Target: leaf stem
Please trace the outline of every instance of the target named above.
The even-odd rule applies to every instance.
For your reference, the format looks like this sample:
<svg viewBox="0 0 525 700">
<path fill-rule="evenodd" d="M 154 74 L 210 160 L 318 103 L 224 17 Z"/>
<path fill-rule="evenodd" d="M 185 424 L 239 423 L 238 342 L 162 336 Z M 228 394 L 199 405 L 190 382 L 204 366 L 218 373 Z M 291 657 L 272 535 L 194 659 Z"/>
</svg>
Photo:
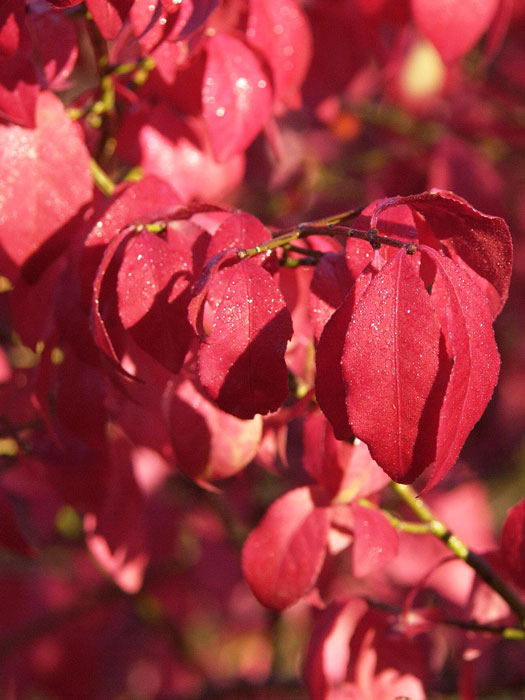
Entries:
<svg viewBox="0 0 525 700">
<path fill-rule="evenodd" d="M 444 618 L 435 620 L 435 624 L 455 627 L 482 634 L 489 634 L 502 637 L 504 639 L 520 641 L 525 641 L 525 629 L 521 629 L 513 627 L 484 624 L 471 620 L 463 620 L 455 618 Z M 403 611 L 400 607 L 374 600 L 365 596 L 364 600 L 372 607 L 377 608 L 398 616 L 403 615 Z"/>
<path fill-rule="evenodd" d="M 417 497 L 416 493 L 411 486 L 392 482 L 393 487 L 398 496 L 406 503 L 422 522 L 427 524 L 431 533 L 446 544 L 449 549 L 473 569 L 479 577 L 505 600 L 511 609 L 518 617 L 523 627 L 525 627 L 525 603 L 503 580 L 483 557 L 469 549 L 465 543 L 453 533 L 449 529 L 444 523 L 437 518 L 423 501 Z"/>
<path fill-rule="evenodd" d="M 92 176 L 96 185 L 103 194 L 108 197 L 112 196 L 116 186 L 94 158 L 90 159 L 90 167 Z"/>
</svg>

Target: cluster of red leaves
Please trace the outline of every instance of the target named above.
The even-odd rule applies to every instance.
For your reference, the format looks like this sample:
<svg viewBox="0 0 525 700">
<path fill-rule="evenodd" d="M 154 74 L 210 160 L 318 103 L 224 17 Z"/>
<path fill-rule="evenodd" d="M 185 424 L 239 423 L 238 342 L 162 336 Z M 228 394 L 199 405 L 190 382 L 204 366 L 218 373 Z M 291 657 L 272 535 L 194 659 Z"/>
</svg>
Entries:
<svg viewBox="0 0 525 700">
<path fill-rule="evenodd" d="M 458 172 L 480 162 L 451 137 L 437 147 L 428 170 L 453 172 L 401 196 L 390 197 L 370 174 L 360 200 L 373 202 L 358 214 L 298 228 L 295 244 L 273 245 L 293 228 L 265 226 L 258 217 L 224 204 L 247 174 L 246 182 L 273 157 L 275 183 L 295 180 L 290 133 L 313 135 L 312 160 L 332 161 L 336 143 L 355 138 L 347 107 L 360 95 L 373 99 L 380 83 L 371 65 L 385 63 L 392 76 L 417 30 L 432 42 L 453 79 L 459 60 L 486 34 L 486 59 L 500 47 L 513 15 L 509 2 L 319 0 L 304 7 L 295 0 L 49 0 L 6 0 L 0 9 L 0 264 L 2 336 L 7 353 L 0 351 L 0 445 L 7 465 L 0 475 L 0 543 L 6 554 L 0 615 L 5 622 L 0 651 L 11 657 L 0 673 L 0 689 L 8 697 L 106 698 L 124 693 L 147 698 L 198 693 L 208 678 L 257 682 L 270 676 L 270 631 L 240 572 L 261 604 L 280 611 L 293 605 L 305 617 L 307 602 L 319 610 L 306 654 L 305 679 L 313 700 L 423 698 L 425 685 L 444 664 L 439 644 L 461 649 L 462 700 L 473 699 L 466 637 L 432 641 L 448 614 L 487 623 L 515 624 L 515 615 L 459 561 L 453 585 L 446 585 L 444 546 L 398 532 L 381 509 L 389 479 L 431 490 L 448 474 L 493 394 L 501 364 L 492 326 L 508 297 L 513 254 L 509 228 L 502 217 L 484 214 L 452 191 Z M 488 552 L 503 580 L 521 590 L 525 576 L 525 500 L 510 510 L 497 546 L 476 483 L 456 498 L 452 490 L 436 498 L 450 525 L 470 508 L 480 527 L 462 535 L 469 546 Z M 286 478 L 271 499 L 255 497 L 261 483 L 250 464 Z M 239 474 L 228 509 L 211 501 L 215 482 Z M 192 631 L 200 626 L 238 660 L 234 664 L 200 645 Z M 444 599 L 439 610 L 413 603 L 426 584 Z M 101 165 L 118 184 L 108 196 L 100 195 Z M 337 568 L 350 546 L 351 577 Z M 368 595 L 399 612 L 388 614 L 363 596 Z M 272 156 L 260 156 L 263 131 Z M 411 101 L 390 84 L 399 105 Z M 239 558 L 239 529 L 245 541 Z"/>
</svg>

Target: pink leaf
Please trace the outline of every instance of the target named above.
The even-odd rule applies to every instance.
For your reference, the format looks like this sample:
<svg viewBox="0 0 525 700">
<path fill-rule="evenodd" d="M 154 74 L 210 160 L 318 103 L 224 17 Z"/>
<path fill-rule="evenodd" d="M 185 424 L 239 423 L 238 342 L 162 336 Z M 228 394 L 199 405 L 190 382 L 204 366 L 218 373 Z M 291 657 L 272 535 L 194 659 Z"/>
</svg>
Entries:
<svg viewBox="0 0 525 700">
<path fill-rule="evenodd" d="M 435 485 L 454 464 L 464 443 L 470 432 L 483 413 L 496 385 L 499 371 L 500 360 L 493 333 L 489 308 L 485 296 L 464 270 L 452 261 L 428 246 L 420 246 L 437 265 L 438 271 L 431 298 L 448 341 L 448 349 L 453 363 L 439 418 L 435 464 L 427 489 Z"/>
<path fill-rule="evenodd" d="M 396 531 L 380 510 L 374 508 L 362 506 L 354 502 L 352 508 L 354 519 L 354 541 L 352 553 L 353 575 L 358 578 L 364 577 L 376 571 L 384 566 L 397 555 L 399 544 L 399 538 Z"/>
<path fill-rule="evenodd" d="M 9 257 L 20 266 L 47 241 L 62 226 L 69 221 L 92 196 L 92 182 L 89 164 L 89 154 L 76 126 L 71 122 L 58 98 L 50 92 L 42 92 L 38 98 L 35 129 L 0 125 L 0 175 L 4 184 L 3 215 L 0 224 L 0 243 Z"/>
<path fill-rule="evenodd" d="M 221 162 L 246 149 L 265 125 L 271 114 L 272 96 L 269 81 L 254 53 L 238 39 L 225 34 L 217 34 L 208 38 L 207 45 L 207 60 L 202 91 L 203 113 L 210 137 L 213 151 L 217 160 Z"/>
<path fill-rule="evenodd" d="M 497 11 L 499 4 L 499 0 L 412 0 L 412 8 L 415 20 L 421 32 L 431 40 L 446 63 L 452 62 L 460 58 L 470 50 L 487 30 Z"/>
<path fill-rule="evenodd" d="M 329 513 L 328 509 L 316 504 L 314 493 L 309 487 L 302 487 L 289 492 L 274 502 L 256 529 L 252 531 L 245 543 L 242 556 L 242 566 L 244 575 L 255 595 L 263 605 L 279 610 L 283 609 L 297 601 L 301 597 L 314 585 L 324 560 L 329 522 Z"/>
<path fill-rule="evenodd" d="M 440 329 L 426 290 L 405 250 L 400 250 L 371 281 L 357 304 L 346 336 L 342 364 L 347 393 L 346 400 L 349 421 L 354 433 L 367 444 L 374 459 L 395 481 L 413 479 L 432 461 L 434 446 L 430 437 L 420 435 L 419 428 L 438 369 L 438 352 Z M 416 449 L 417 440 L 429 441 L 424 450 Z"/>
<path fill-rule="evenodd" d="M 525 588 L 525 499 L 510 509 L 502 529 L 500 549 L 504 560 L 507 567 L 511 573 L 516 584 L 522 588 Z"/>
<path fill-rule="evenodd" d="M 263 414 L 277 409 L 284 400 L 288 392 L 287 371 L 284 356 L 287 342 L 293 333 L 291 317 L 276 283 L 268 272 L 255 263 L 245 260 L 233 266 L 223 297 L 217 310 L 210 334 L 199 349 L 199 373 L 203 386 L 222 409 L 240 418 L 251 418 L 257 413 Z"/>
<path fill-rule="evenodd" d="M 300 8 L 293 0 L 250 0 L 246 39 L 262 53 L 272 68 L 275 99 L 295 108 L 300 107 L 300 97 L 299 90 L 304 79 L 311 59 L 312 41 L 309 26 Z"/>
</svg>

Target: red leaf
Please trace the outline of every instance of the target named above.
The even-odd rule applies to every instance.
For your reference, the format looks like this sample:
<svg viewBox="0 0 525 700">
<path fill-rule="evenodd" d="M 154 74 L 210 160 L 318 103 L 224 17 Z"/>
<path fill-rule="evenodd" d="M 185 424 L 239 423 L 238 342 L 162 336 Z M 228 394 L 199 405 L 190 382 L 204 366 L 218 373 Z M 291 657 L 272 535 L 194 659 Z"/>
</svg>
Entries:
<svg viewBox="0 0 525 700">
<path fill-rule="evenodd" d="M 174 249 L 165 241 L 150 232 L 143 231 L 127 241 L 119 269 L 117 285 L 119 315 L 124 328 L 128 329 L 136 343 L 162 365 L 174 373 L 180 370 L 194 334 L 187 318 L 187 306 L 189 301 L 191 277 L 191 250 L 187 250 L 185 255 Z"/>
<path fill-rule="evenodd" d="M 510 509 L 502 529 L 500 547 L 503 558 L 507 567 L 512 575 L 514 580 L 519 587 L 525 588 L 525 499 Z"/>
<path fill-rule="evenodd" d="M 312 42 L 309 26 L 301 10 L 293 0 L 250 0 L 246 39 L 262 53 L 272 68 L 275 99 L 293 108 L 298 108 L 301 101 L 299 91 L 311 60 Z"/>
<path fill-rule="evenodd" d="M 17 52 L 19 46 L 20 36 L 23 30 L 23 26 L 25 11 L 25 0 L 3 0 L 0 6 L 0 56 L 10 58 Z"/>
<path fill-rule="evenodd" d="M 434 283 L 431 299 L 440 320 L 448 342 L 448 349 L 452 362 L 450 377 L 440 412 L 435 463 L 430 480 L 425 491 L 435 485 L 454 464 L 468 435 L 483 413 L 496 385 L 499 371 L 500 360 L 493 333 L 489 308 L 485 296 L 464 270 L 452 261 L 428 246 L 421 246 L 421 250 L 426 252 L 437 265 L 438 275 Z"/>
<path fill-rule="evenodd" d="M 245 260 L 232 267 L 228 284 L 216 313 L 211 332 L 199 349 L 199 372 L 202 383 L 209 394 L 223 410 L 240 418 L 251 418 L 257 413 L 263 414 L 277 409 L 284 400 L 288 392 L 288 381 L 284 353 L 293 331 L 291 317 L 276 283 L 268 272 L 255 263 Z"/>
<path fill-rule="evenodd" d="M 419 434 L 419 427 L 438 369 L 438 353 L 440 329 L 426 290 L 405 250 L 400 250 L 371 281 L 357 304 L 346 336 L 342 364 L 347 393 L 346 400 L 349 422 L 355 434 L 367 444 L 374 459 L 396 481 L 415 478 L 432 460 L 434 453 L 431 438 Z M 416 450 L 416 440 L 429 440 L 428 449 Z"/>
<path fill-rule="evenodd" d="M 385 209 L 406 204 L 415 213 L 414 217 L 421 242 L 437 247 L 436 239 L 442 244 L 452 259 L 465 265 L 475 273 L 474 280 L 477 274 L 483 278 L 481 286 L 489 299 L 493 316 L 497 315 L 507 299 L 512 267 L 512 241 L 508 227 L 504 220 L 499 217 L 486 215 L 478 211 L 462 198 L 448 191 L 433 191 L 409 196 L 386 199 L 379 202 L 371 220 L 371 226 L 378 226 L 378 218 Z"/>
<path fill-rule="evenodd" d="M 346 681 L 348 672 L 348 666 L 350 659 L 350 643 L 357 626 L 367 609 L 365 601 L 358 599 L 349 599 L 330 603 L 328 607 L 319 614 L 310 639 L 305 662 L 305 678 L 308 688 L 313 700 L 327 700 L 331 689 L 336 688 Z"/>
<path fill-rule="evenodd" d="M 354 521 L 354 541 L 352 555 L 353 574 L 357 578 L 362 578 L 376 571 L 384 566 L 397 555 L 399 544 L 399 538 L 396 531 L 380 510 L 362 506 L 354 502 L 352 506 Z"/>
<path fill-rule="evenodd" d="M 117 35 L 122 27 L 123 20 L 126 18 L 133 3 L 133 0 L 86 0 L 86 4 L 98 28 L 104 39 L 109 40 L 114 39 Z"/>
<path fill-rule="evenodd" d="M 240 41 L 232 36 L 221 34 L 217 34 L 208 38 L 207 45 L 207 60 L 202 91 L 203 115 L 206 122 L 215 158 L 221 162 L 246 149 L 265 125 L 271 114 L 272 104 L 272 96 L 269 81 L 254 53 Z"/>
<path fill-rule="evenodd" d="M 0 125 L 0 175 L 3 181 L 3 215 L 0 224 L 0 243 L 10 258 L 20 266 L 34 253 L 62 226 L 71 219 L 92 196 L 92 182 L 89 165 L 89 155 L 76 127 L 70 120 L 58 98 L 48 92 L 42 92 L 38 98 L 35 129 Z"/>
<path fill-rule="evenodd" d="M 245 543 L 242 555 L 242 566 L 244 575 L 255 595 L 263 605 L 279 610 L 283 609 L 297 601 L 301 597 L 314 585 L 324 560 L 329 523 L 329 509 L 316 504 L 313 490 L 307 487 L 302 487 L 289 492 L 273 503 L 256 529 L 252 531 Z"/>
<path fill-rule="evenodd" d="M 459 59 L 469 51 L 488 28 L 496 13 L 499 5 L 499 0 L 412 0 L 412 8 L 415 20 L 421 32 L 431 40 L 446 63 Z"/>
</svg>

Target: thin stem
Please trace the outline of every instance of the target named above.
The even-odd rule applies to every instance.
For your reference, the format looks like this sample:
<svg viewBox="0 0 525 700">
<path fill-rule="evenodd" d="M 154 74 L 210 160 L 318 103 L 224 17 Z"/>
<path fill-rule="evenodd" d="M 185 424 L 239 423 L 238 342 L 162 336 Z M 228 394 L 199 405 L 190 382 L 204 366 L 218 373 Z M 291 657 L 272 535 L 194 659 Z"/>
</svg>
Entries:
<svg viewBox="0 0 525 700">
<path fill-rule="evenodd" d="M 339 235 L 364 240 L 371 244 L 372 248 L 377 249 L 382 245 L 386 245 L 400 249 L 405 248 L 408 254 L 412 255 L 419 249 L 415 242 L 406 242 L 380 235 L 377 229 L 362 230 L 340 225 L 333 223 L 347 217 L 340 216 L 325 220 L 320 223 L 316 222 L 299 224 L 296 228 L 284 232 L 265 242 L 253 247 L 239 250 L 237 254 L 240 259 L 252 257 L 282 247 L 290 249 L 294 241 L 305 238 L 311 235 L 320 235 L 333 237 Z"/>
<path fill-rule="evenodd" d="M 428 507 L 416 494 L 410 486 L 392 482 L 393 488 L 401 499 L 407 504 L 423 523 L 427 523 L 431 533 L 446 544 L 449 549 L 460 559 L 464 561 L 477 573 L 479 577 L 505 600 L 511 609 L 518 617 L 521 623 L 525 628 L 525 603 L 500 577 L 483 557 L 469 549 L 463 541 L 448 529 L 446 525 L 436 517 Z"/>
<path fill-rule="evenodd" d="M 93 157 L 90 161 L 90 165 L 91 173 L 96 185 L 105 196 L 110 197 L 113 193 L 116 186 Z"/>
<path fill-rule="evenodd" d="M 525 630 L 513 627 L 482 624 L 472 620 L 463 620 L 455 618 L 445 618 L 432 621 L 439 625 L 444 625 L 463 629 L 481 634 L 489 634 L 510 640 L 525 641 Z M 400 607 L 378 601 L 365 597 L 366 602 L 372 607 L 384 610 L 394 615 L 402 616 L 404 611 Z"/>
</svg>

